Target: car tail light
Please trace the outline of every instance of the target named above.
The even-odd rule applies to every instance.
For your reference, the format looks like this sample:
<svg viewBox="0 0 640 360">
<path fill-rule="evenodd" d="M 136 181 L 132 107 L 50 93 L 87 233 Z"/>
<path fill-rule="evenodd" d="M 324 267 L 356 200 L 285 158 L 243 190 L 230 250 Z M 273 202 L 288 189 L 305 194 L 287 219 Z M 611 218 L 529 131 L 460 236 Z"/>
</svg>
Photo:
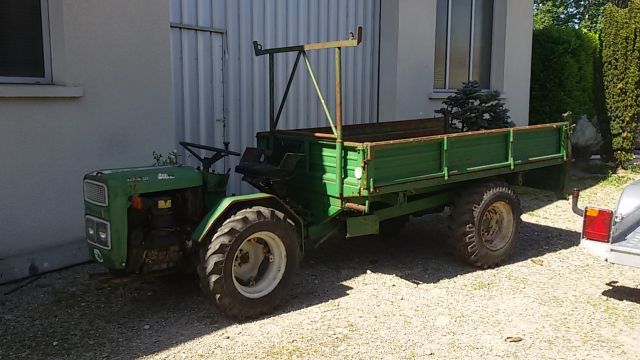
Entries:
<svg viewBox="0 0 640 360">
<path fill-rule="evenodd" d="M 602 242 L 609 242 L 609 240 L 613 215 L 613 211 L 609 210 L 587 207 L 584 212 L 583 237 L 585 239 Z"/>
</svg>

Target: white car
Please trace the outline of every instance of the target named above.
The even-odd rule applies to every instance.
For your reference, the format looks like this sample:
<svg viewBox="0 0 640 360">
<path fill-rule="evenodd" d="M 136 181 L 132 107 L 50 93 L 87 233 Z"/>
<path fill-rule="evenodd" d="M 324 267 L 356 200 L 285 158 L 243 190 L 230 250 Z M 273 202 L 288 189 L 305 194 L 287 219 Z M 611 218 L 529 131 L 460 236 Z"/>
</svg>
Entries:
<svg viewBox="0 0 640 360">
<path fill-rule="evenodd" d="M 640 267 L 640 181 L 636 181 L 625 187 L 616 207 L 615 211 L 588 206 L 583 210 L 578 207 L 579 189 L 574 189 L 572 195 L 572 207 L 574 212 L 584 218 L 583 223 L 581 245 L 593 253 L 613 263 L 631 266 Z"/>
</svg>

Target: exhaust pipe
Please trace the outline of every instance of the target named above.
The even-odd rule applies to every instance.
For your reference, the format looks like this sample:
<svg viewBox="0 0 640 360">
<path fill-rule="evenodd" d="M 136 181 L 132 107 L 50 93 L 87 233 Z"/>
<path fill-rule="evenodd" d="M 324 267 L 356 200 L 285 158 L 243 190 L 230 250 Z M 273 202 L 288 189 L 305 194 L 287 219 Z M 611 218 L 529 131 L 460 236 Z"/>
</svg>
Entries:
<svg viewBox="0 0 640 360">
<path fill-rule="evenodd" d="M 572 197 L 572 211 L 577 215 L 583 217 L 584 215 L 584 209 L 579 208 L 578 203 L 580 195 L 580 189 L 576 188 L 573 188 L 571 193 Z"/>
</svg>

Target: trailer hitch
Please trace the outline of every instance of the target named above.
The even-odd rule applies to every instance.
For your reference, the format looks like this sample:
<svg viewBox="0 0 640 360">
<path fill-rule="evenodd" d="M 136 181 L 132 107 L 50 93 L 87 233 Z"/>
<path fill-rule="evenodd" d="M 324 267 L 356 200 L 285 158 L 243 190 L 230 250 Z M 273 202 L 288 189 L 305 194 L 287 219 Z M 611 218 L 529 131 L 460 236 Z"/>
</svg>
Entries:
<svg viewBox="0 0 640 360">
<path fill-rule="evenodd" d="M 572 211 L 577 215 L 583 217 L 584 215 L 584 209 L 579 208 L 578 203 L 580 195 L 580 189 L 576 188 L 573 188 L 572 191 L 571 195 L 572 201 Z"/>
</svg>

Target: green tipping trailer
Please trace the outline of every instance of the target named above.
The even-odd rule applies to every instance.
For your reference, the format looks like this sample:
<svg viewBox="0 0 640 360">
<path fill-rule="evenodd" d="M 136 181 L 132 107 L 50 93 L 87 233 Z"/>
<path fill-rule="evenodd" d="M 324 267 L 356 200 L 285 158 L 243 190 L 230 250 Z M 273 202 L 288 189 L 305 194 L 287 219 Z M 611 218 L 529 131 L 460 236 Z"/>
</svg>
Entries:
<svg viewBox="0 0 640 360">
<path fill-rule="evenodd" d="M 526 185 L 555 191 L 560 196 L 565 196 L 570 154 L 569 125 L 565 123 L 450 134 L 442 118 L 397 121 L 371 124 L 342 125 L 341 53 L 343 48 L 356 47 L 361 41 L 362 31 L 359 27 L 349 40 L 266 49 L 254 41 L 255 56 L 267 55 L 269 72 L 269 130 L 257 134 L 257 146 L 245 150 L 235 171 L 260 192 L 254 194 L 226 196 L 227 173 L 218 174 L 210 168 L 214 162 L 239 153 L 198 144 L 179 143 L 202 164 L 196 168 L 180 166 L 102 170 L 86 174 L 84 183 L 86 231 L 90 255 L 115 273 L 145 273 L 159 270 L 195 267 L 200 277 L 200 286 L 210 301 L 229 316 L 252 317 L 269 312 L 286 298 L 303 253 L 318 246 L 332 236 L 347 237 L 394 233 L 412 217 L 450 209 L 450 246 L 459 258 L 481 268 L 495 267 L 504 262 L 514 249 L 518 237 L 521 211 L 519 201 L 512 185 Z M 303 60 L 330 126 L 324 128 L 281 130 L 277 128 L 297 67 Z M 306 52 L 334 48 L 336 67 L 336 105 L 332 116 L 316 79 Z M 282 100 L 276 110 L 275 93 L 275 54 L 297 53 Z"/>
<path fill-rule="evenodd" d="M 337 159 L 336 141 L 328 128 L 268 132 L 258 133 L 258 149 L 247 149 L 236 170 L 244 175 L 243 179 L 261 191 L 275 195 L 303 214 L 307 229 L 304 237 L 309 245 L 317 246 L 331 234 L 345 230 L 347 237 L 378 234 L 381 222 L 408 215 L 441 209 L 445 206 L 452 204 L 456 193 L 477 183 L 500 180 L 519 185 L 526 184 L 554 191 L 560 196 L 566 193 L 567 163 L 569 151 L 568 125 L 564 123 L 451 134 L 443 134 L 444 124 L 442 118 L 436 118 L 344 126 L 344 140 L 341 159 Z"/>
</svg>

